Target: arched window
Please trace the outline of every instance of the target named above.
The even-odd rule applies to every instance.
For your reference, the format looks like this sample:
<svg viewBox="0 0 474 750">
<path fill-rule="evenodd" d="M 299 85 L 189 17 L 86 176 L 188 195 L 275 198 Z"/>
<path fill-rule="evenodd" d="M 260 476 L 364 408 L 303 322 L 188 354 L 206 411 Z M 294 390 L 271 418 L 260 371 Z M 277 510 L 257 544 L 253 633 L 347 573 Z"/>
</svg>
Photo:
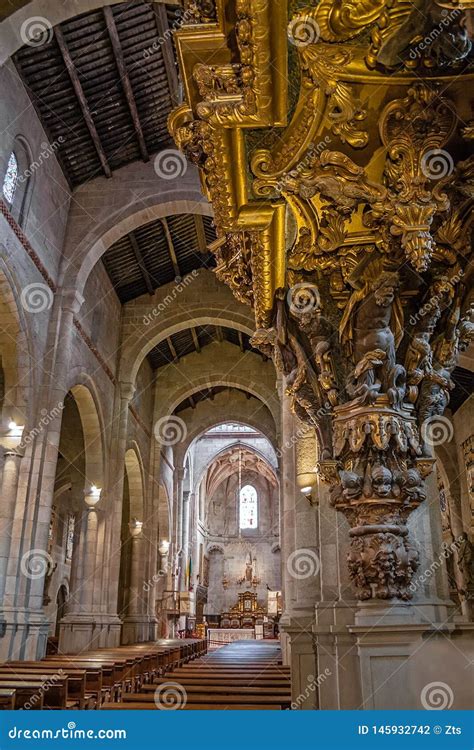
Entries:
<svg viewBox="0 0 474 750">
<path fill-rule="evenodd" d="M 8 161 L 5 175 L 3 181 L 2 194 L 9 208 L 11 214 L 17 223 L 23 228 L 25 224 L 32 195 L 32 183 L 34 176 L 34 171 L 30 148 L 23 136 L 17 135 L 13 144 L 13 148 Z"/>
<path fill-rule="evenodd" d="M 3 194 L 8 204 L 12 206 L 18 182 L 19 171 L 18 166 L 18 161 L 15 152 L 12 151 L 9 158 L 3 184 Z"/>
<path fill-rule="evenodd" d="M 258 500 L 256 488 L 251 485 L 245 485 L 240 491 L 239 503 L 240 513 L 240 529 L 255 529 L 258 525 Z"/>
</svg>

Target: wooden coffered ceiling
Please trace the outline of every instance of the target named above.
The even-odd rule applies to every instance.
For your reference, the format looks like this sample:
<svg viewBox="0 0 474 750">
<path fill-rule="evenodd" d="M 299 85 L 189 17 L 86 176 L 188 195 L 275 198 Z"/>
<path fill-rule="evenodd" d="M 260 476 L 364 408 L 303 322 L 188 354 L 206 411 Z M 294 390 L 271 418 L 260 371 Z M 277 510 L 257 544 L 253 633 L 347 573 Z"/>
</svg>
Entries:
<svg viewBox="0 0 474 750">
<path fill-rule="evenodd" d="M 153 294 L 157 288 L 184 277 L 194 270 L 214 267 L 215 263 L 213 255 L 206 247 L 215 240 L 216 234 L 210 217 L 188 214 L 178 214 L 158 219 L 144 225 L 125 235 L 108 249 L 102 259 L 103 263 L 120 301 L 125 303 L 144 294 Z"/>
<path fill-rule="evenodd" d="M 111 176 L 114 170 L 138 159 L 146 161 L 156 152 L 173 145 L 167 129 L 167 116 L 180 99 L 178 76 L 172 36 L 169 30 L 176 22 L 180 7 L 134 0 L 80 15 L 56 26 L 43 45 L 24 45 L 14 56 L 14 62 L 51 143 L 59 144 L 56 153 L 68 183 L 73 188 L 99 175 Z"/>
</svg>

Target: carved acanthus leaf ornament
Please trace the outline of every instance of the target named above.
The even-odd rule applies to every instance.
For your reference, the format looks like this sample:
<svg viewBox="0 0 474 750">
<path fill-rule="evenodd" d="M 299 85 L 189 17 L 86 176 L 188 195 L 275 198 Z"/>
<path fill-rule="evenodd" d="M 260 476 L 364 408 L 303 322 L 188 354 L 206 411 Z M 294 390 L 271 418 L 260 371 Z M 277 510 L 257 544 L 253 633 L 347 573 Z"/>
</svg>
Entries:
<svg viewBox="0 0 474 750">
<path fill-rule="evenodd" d="M 457 357 L 474 337 L 471 254 L 473 221 L 474 165 L 465 148 L 472 137 L 472 114 L 468 110 L 465 93 L 474 78 L 466 65 L 472 46 L 465 32 L 465 10 L 457 2 L 393 0 L 323 0 L 288 19 L 286 0 L 219 0 L 206 22 L 184 27 L 175 35 L 187 100 L 170 118 L 170 129 L 179 148 L 200 168 L 203 188 L 213 207 L 218 239 L 215 245 L 218 277 L 230 285 L 238 299 L 255 307 L 256 328 L 252 343 L 271 358 L 283 377 L 293 412 L 317 435 L 320 477 L 330 484 L 331 502 L 350 522 L 349 570 L 359 599 L 408 599 L 419 556 L 408 534 L 407 518 L 426 498 L 425 482 L 433 463 L 431 431 L 449 403 Z M 288 91 L 288 81 L 299 81 L 299 95 Z"/>
</svg>

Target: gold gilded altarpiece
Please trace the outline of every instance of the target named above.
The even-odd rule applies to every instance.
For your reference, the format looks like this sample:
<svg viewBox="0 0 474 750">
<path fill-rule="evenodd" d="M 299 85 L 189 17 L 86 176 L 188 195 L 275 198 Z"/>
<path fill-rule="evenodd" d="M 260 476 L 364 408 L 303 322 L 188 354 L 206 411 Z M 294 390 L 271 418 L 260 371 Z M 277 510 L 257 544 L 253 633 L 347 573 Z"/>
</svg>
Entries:
<svg viewBox="0 0 474 750">
<path fill-rule="evenodd" d="M 330 486 L 330 501 L 350 522 L 349 572 L 359 599 L 407 599 L 419 554 L 407 531 L 407 518 L 426 498 L 425 480 L 433 467 L 432 431 L 443 428 L 443 416 L 453 385 L 451 375 L 459 355 L 473 338 L 472 251 L 474 161 L 468 155 L 474 134 L 472 52 L 469 30 L 473 28 L 474 1 L 427 0 L 323 0 L 306 4 L 284 0 L 193 0 L 185 4 L 184 24 L 175 36 L 186 101 L 170 116 L 169 127 L 178 147 L 200 170 L 203 190 L 212 203 L 218 239 L 214 246 L 218 277 L 228 284 L 238 299 L 254 307 L 256 326 L 253 344 L 272 359 L 283 376 L 294 413 L 318 435 L 318 473 Z"/>
</svg>

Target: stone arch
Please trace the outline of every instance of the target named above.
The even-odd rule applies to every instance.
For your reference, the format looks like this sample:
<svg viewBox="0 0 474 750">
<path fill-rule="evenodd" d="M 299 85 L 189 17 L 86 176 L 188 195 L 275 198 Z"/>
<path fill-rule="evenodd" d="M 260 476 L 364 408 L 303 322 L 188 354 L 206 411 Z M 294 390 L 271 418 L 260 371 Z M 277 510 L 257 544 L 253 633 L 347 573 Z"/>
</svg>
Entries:
<svg viewBox="0 0 474 750">
<path fill-rule="evenodd" d="M 216 394 L 213 401 L 213 407 L 211 413 L 206 409 L 207 401 L 199 402 L 194 409 L 190 408 L 180 413 L 180 417 L 186 422 L 187 434 L 183 447 L 185 452 L 201 434 L 220 424 L 231 421 L 247 425 L 261 432 L 268 440 L 276 452 L 277 448 L 277 427 L 274 423 L 274 419 L 268 408 L 263 402 L 259 402 L 258 412 L 253 411 L 255 404 L 250 402 L 258 400 L 253 396 L 237 390 L 232 393 L 232 403 L 229 407 L 227 396 L 221 393 Z"/>
<path fill-rule="evenodd" d="M 239 358 L 234 358 L 236 346 L 226 343 L 208 345 L 200 354 L 193 354 L 185 357 L 182 364 L 163 369 L 168 372 L 159 374 L 157 382 L 158 393 L 166 394 L 166 399 L 158 399 L 159 404 L 155 416 L 157 420 L 173 414 L 177 406 L 194 393 L 216 386 L 222 386 L 234 388 L 249 392 L 266 405 L 277 423 L 279 411 L 279 404 L 275 387 L 275 374 L 272 363 L 267 362 L 264 366 L 259 355 L 248 352 L 243 356 L 238 349 Z"/>
<path fill-rule="evenodd" d="M 202 468 L 195 484 L 196 487 L 198 487 L 206 473 L 213 463 L 226 456 L 227 453 L 233 453 L 237 447 L 244 448 L 250 452 L 254 453 L 258 457 L 268 466 L 275 481 L 275 486 L 279 487 L 279 480 L 276 468 L 270 462 L 268 457 L 259 449 L 253 446 L 238 440 L 226 446 L 209 457 L 207 463 Z"/>
<path fill-rule="evenodd" d="M 186 286 L 186 280 L 180 285 L 169 284 L 156 291 L 153 300 L 141 298 L 126 306 L 124 313 L 124 337 L 120 370 L 123 382 L 134 382 L 141 363 L 151 349 L 168 337 L 186 328 L 209 325 L 233 328 L 249 335 L 253 334 L 255 327 L 254 315 L 250 307 L 236 301 L 230 289 L 217 280 L 211 271 L 199 271 Z"/>
<path fill-rule="evenodd" d="M 98 406 L 98 402 L 89 377 L 84 376 L 83 381 L 75 384 L 69 390 L 74 399 L 78 409 L 82 425 L 84 442 L 85 466 L 86 482 L 101 489 L 104 485 L 105 474 L 104 457 L 105 452 L 103 423 Z M 89 381 L 89 385 L 82 384 Z"/>
<path fill-rule="evenodd" d="M 118 207 L 109 207 L 102 221 L 96 224 L 84 234 L 84 226 L 74 227 L 74 218 L 70 224 L 68 234 L 71 239 L 78 233 L 82 239 L 76 244 L 70 239 L 66 247 L 66 258 L 60 270 L 59 285 L 64 288 L 74 288 L 82 294 L 91 271 L 109 247 L 131 231 L 154 220 L 175 214 L 190 213 L 205 215 L 212 215 L 210 206 L 199 190 L 198 176 L 189 168 L 190 176 L 194 175 L 193 183 L 187 190 L 177 181 L 164 181 L 155 176 L 157 185 L 152 195 L 140 198 L 141 208 L 137 211 L 136 193 L 130 192 L 129 201 Z"/>
<path fill-rule="evenodd" d="M 15 421 L 19 425 L 29 426 L 32 422 L 33 405 L 29 397 L 32 391 L 33 377 L 32 357 L 30 347 L 30 338 L 27 333 L 28 329 L 16 282 L 3 258 L 0 258 L 0 365 L 3 377 L 0 404 L 0 417 L 2 426 L 6 427 L 11 420 Z"/>
</svg>

